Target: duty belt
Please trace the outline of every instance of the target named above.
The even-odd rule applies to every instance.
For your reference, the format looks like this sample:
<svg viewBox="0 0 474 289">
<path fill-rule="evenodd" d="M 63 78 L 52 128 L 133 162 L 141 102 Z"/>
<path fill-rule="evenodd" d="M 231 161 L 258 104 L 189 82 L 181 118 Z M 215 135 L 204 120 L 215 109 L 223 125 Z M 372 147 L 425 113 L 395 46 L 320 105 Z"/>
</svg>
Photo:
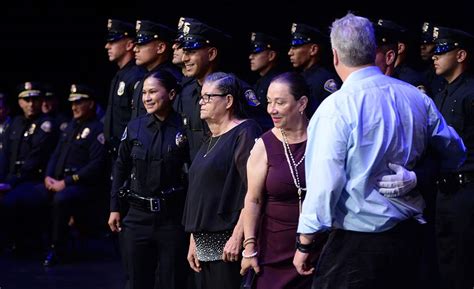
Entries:
<svg viewBox="0 0 474 289">
<path fill-rule="evenodd" d="M 460 172 L 448 174 L 442 174 L 439 179 L 438 178 L 437 184 L 441 192 L 446 193 L 454 192 L 461 186 L 474 182 L 474 172 L 468 171 L 470 172 Z"/>
<path fill-rule="evenodd" d="M 128 189 L 121 189 L 119 193 L 119 197 L 124 198 L 133 206 L 137 207 L 140 209 L 152 212 L 158 212 L 162 210 L 162 203 L 166 201 L 167 197 L 176 192 L 183 190 L 183 187 L 173 187 L 169 189 L 160 192 L 161 197 L 143 197 Z"/>
</svg>

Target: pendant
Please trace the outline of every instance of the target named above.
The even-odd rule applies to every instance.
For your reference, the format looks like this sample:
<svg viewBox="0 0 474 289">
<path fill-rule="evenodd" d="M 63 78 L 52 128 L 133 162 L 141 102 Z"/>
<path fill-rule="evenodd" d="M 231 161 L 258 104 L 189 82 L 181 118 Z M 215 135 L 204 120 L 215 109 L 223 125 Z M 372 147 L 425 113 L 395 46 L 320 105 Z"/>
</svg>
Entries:
<svg viewBox="0 0 474 289">
<path fill-rule="evenodd" d="M 301 188 L 298 188 L 298 192 L 299 204 L 299 212 L 301 215 L 302 209 L 301 195 L 302 191 Z"/>
</svg>

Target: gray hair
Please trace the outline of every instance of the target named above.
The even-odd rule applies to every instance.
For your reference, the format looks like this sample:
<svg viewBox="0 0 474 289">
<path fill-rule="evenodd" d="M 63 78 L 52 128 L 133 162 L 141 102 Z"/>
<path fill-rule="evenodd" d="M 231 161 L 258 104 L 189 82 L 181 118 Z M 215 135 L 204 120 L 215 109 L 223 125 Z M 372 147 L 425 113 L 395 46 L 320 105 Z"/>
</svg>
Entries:
<svg viewBox="0 0 474 289">
<path fill-rule="evenodd" d="M 337 19 L 332 23 L 330 36 L 332 47 L 337 51 L 340 61 L 345 65 L 351 67 L 355 67 L 374 63 L 376 52 L 376 40 L 375 40 L 373 24 L 367 18 L 356 16 L 351 13 L 349 13 L 341 19 Z"/>
<path fill-rule="evenodd" d="M 230 94 L 234 99 L 232 107 L 232 113 L 239 118 L 246 118 L 248 114 L 247 113 L 247 105 L 242 86 L 242 81 L 236 76 L 234 74 L 222 72 L 216 72 L 211 74 L 210 74 L 205 78 L 204 83 L 215 85 L 220 92 L 224 94 Z"/>
</svg>

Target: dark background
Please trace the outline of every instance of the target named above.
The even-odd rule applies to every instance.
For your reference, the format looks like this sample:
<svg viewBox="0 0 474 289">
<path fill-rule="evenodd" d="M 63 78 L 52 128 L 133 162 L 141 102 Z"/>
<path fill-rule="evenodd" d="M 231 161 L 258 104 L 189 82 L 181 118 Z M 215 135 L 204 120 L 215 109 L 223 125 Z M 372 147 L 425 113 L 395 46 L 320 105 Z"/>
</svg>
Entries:
<svg viewBox="0 0 474 289">
<path fill-rule="evenodd" d="M 234 1 L 224 0 L 178 1 L 180 0 L 128 1 L 47 1 L 17 0 L 0 4 L 0 56 L 0 90 L 7 93 L 10 103 L 16 103 L 16 86 L 25 81 L 43 81 L 53 84 L 58 94 L 66 99 L 70 83 L 88 83 L 95 87 L 100 97 L 99 102 L 105 105 L 110 80 L 117 69 L 115 65 L 109 62 L 104 48 L 107 18 L 116 18 L 134 22 L 138 19 L 152 20 L 175 27 L 180 16 L 194 17 L 225 31 L 234 37 L 232 57 L 234 70 L 239 74 L 251 79 L 248 65 L 248 44 L 250 31 L 263 31 L 272 33 L 288 43 L 291 22 L 304 22 L 326 30 L 334 19 L 344 16 L 348 10 L 374 20 L 380 18 L 391 19 L 418 32 L 423 21 L 432 21 L 441 25 L 458 28 L 474 33 L 472 22 L 473 17 L 467 1 L 347 1 L 328 0 L 324 1 L 288 0 L 263 1 L 253 0 Z"/>
</svg>

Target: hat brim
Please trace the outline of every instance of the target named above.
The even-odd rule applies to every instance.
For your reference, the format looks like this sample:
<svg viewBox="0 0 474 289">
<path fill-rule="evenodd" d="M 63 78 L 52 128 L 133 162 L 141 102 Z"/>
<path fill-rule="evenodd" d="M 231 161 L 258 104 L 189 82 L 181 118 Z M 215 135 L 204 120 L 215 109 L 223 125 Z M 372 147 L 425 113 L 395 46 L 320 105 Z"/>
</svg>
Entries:
<svg viewBox="0 0 474 289">
<path fill-rule="evenodd" d="M 83 99 L 91 99 L 90 95 L 87 94 L 73 93 L 69 95 L 68 101 L 71 102 L 72 102 Z"/>
</svg>

